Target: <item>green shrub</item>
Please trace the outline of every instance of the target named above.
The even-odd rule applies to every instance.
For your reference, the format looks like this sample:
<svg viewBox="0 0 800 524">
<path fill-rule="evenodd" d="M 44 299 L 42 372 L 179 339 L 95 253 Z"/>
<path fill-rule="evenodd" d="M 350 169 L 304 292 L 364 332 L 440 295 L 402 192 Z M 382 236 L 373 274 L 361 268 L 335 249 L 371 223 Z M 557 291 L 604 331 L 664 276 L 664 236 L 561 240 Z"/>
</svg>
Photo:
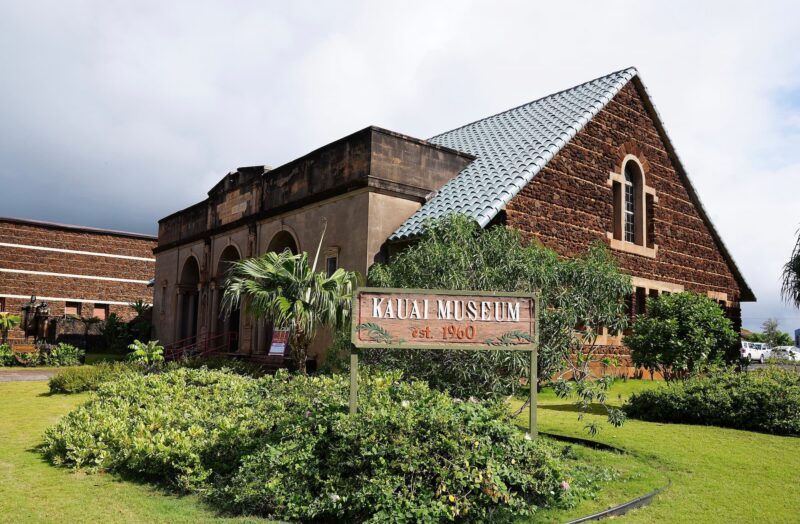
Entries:
<svg viewBox="0 0 800 524">
<path fill-rule="evenodd" d="M 6 344 L 0 344 L 0 367 L 13 366 L 15 362 L 14 355 L 10 345 Z"/>
<path fill-rule="evenodd" d="M 800 435 L 800 375 L 780 368 L 768 368 L 745 373 L 727 369 L 714 370 L 706 375 L 693 377 L 686 380 L 670 383 L 656 389 L 637 393 L 631 396 L 624 408 L 630 417 L 650 421 L 710 425 L 757 431 L 776 434 Z"/>
<path fill-rule="evenodd" d="M 55 367 L 64 366 L 76 366 L 81 364 L 85 355 L 85 351 L 69 344 L 61 343 L 46 347 L 41 353 L 40 361 L 42 365 Z"/>
<path fill-rule="evenodd" d="M 164 356 L 164 347 L 158 344 L 158 341 L 154 341 L 142 342 L 138 339 L 128 346 L 129 351 L 128 360 L 146 367 L 154 367 L 159 366 L 165 361 Z"/>
<path fill-rule="evenodd" d="M 367 275 L 370 286 L 385 287 L 522 292 L 541 291 L 540 344 L 538 355 L 539 378 L 547 379 L 568 369 L 576 377 L 592 375 L 591 360 L 600 361 L 601 357 L 595 358 L 596 326 L 605 326 L 614 331 L 625 327 L 624 299 L 631 291 L 630 277 L 620 271 L 614 258 L 601 243 L 592 244 L 584 256 L 562 260 L 555 251 L 536 242 L 527 242 L 520 231 L 503 226 L 482 229 L 475 221 L 465 215 L 454 215 L 445 219 L 429 222 L 421 238 L 385 264 L 374 264 Z M 362 351 L 365 363 L 384 368 L 402 370 L 406 376 L 425 380 L 432 386 L 463 398 L 473 395 L 485 398 L 520 391 L 521 378 L 529 376 L 529 356 L 527 352 L 509 351 L 449 351 L 412 349 L 398 350 Z M 581 354 L 584 359 L 575 359 L 574 354 Z M 577 331 L 575 326 L 587 326 Z"/>
<path fill-rule="evenodd" d="M 49 388 L 51 393 L 74 393 L 97 390 L 101 385 L 110 380 L 137 373 L 137 368 L 129 364 L 118 362 L 108 363 L 102 362 L 92 366 L 83 366 L 78 368 L 63 370 L 49 379 Z"/>
<path fill-rule="evenodd" d="M 731 323 L 717 303 L 707 297 L 689 292 L 661 296 L 647 301 L 648 314 L 638 316 L 632 328 L 632 334 L 625 337 L 623 342 L 630 348 L 632 361 L 636 366 L 659 372 L 667 379 L 683 378 L 707 365 L 733 362 L 738 358 L 737 337 Z"/>
<path fill-rule="evenodd" d="M 177 369 L 182 367 L 192 369 L 197 369 L 204 368 L 210 370 L 218 370 L 230 372 L 238 375 L 247 376 L 255 378 L 263 376 L 265 372 L 262 365 L 254 362 L 221 356 L 211 356 L 207 357 L 196 357 L 167 364 L 167 369 Z"/>
<path fill-rule="evenodd" d="M 283 372 L 255 379 L 218 371 L 179 369 L 151 375 L 135 375 L 103 385 L 94 399 L 66 416 L 60 423 L 46 431 L 43 452 L 50 461 L 79 468 L 125 471 L 166 482 L 178 489 L 204 494 L 221 509 L 278 519 L 339 522 L 388 521 L 497 521 L 534 512 L 538 506 L 569 505 L 591 493 L 596 475 L 568 464 L 554 445 L 544 440 L 529 440 L 515 427 L 502 404 L 458 401 L 419 382 L 399 382 L 397 374 L 362 379 L 359 414 L 351 417 L 347 412 L 348 381 L 345 376 L 291 376 Z"/>
</svg>

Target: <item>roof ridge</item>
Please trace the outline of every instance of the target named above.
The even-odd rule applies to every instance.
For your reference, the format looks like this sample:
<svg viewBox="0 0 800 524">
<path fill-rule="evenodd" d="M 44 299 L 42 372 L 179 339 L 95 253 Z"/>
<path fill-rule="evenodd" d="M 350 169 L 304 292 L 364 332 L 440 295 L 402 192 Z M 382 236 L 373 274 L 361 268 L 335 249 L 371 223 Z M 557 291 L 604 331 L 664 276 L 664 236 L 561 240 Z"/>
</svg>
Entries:
<svg viewBox="0 0 800 524">
<path fill-rule="evenodd" d="M 597 81 L 605 78 L 624 73 L 630 73 L 632 78 L 638 75 L 638 71 L 633 65 L 595 78 L 556 92 L 548 94 L 533 100 L 520 104 L 516 106 L 470 122 L 430 137 L 428 141 L 434 140 L 440 137 L 489 119 L 497 117 L 504 114 L 512 112 L 552 97 L 580 88 Z"/>
</svg>

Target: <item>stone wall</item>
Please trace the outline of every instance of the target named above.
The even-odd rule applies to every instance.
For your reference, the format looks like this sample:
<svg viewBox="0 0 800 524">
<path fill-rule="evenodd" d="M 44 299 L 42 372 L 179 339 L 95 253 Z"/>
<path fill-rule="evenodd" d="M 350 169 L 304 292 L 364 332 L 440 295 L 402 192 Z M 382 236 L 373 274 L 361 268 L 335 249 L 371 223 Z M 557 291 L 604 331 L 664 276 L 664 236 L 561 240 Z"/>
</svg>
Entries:
<svg viewBox="0 0 800 524">
<path fill-rule="evenodd" d="M 628 85 L 561 150 L 506 207 L 506 223 L 567 257 L 582 255 L 590 243 L 600 241 L 609 246 L 623 270 L 634 277 L 634 285 L 646 296 L 653 296 L 659 292 L 694 291 L 711 297 L 720 302 L 738 330 L 741 325 L 740 302 L 742 291 L 731 269 L 698 210 L 693 203 L 686 185 L 681 179 L 654 122 L 633 82 Z M 634 155 L 644 167 L 645 185 L 655 189 L 657 201 L 648 206 L 648 250 L 654 257 L 622 251 L 611 246 L 614 220 L 613 193 L 609 180 L 611 173 L 620 173 L 626 155 Z M 606 345 L 608 352 L 620 358 L 621 367 L 633 373 L 627 351 L 621 344 L 621 337 L 604 334 L 599 342 Z M 636 305 L 632 299 L 634 314 Z"/>
<path fill-rule="evenodd" d="M 139 300 L 152 303 L 152 289 L 145 284 L 154 276 L 154 258 L 152 250 L 155 246 L 155 239 L 148 236 L 10 219 L 0 219 L 0 309 L 21 315 L 21 307 L 32 294 L 48 302 L 52 316 L 64 316 L 66 301 L 80 303 L 80 315 L 86 317 L 94 316 L 95 307 L 108 308 L 108 314 L 114 313 L 127 320 L 133 318 L 135 312 L 126 304 Z M 9 338 L 17 340 L 23 337 L 21 330 L 17 329 L 9 334 Z"/>
<path fill-rule="evenodd" d="M 683 285 L 685 289 L 705 293 L 709 291 L 725 293 L 731 302 L 739 302 L 739 286 L 700 214 L 692 203 L 687 190 L 676 171 L 654 124 L 633 84 L 629 83 L 507 206 L 507 223 L 538 239 L 564 256 L 580 255 L 592 241 L 609 242 L 606 234 L 612 232 L 613 211 L 612 190 L 608 183 L 609 173 L 619 171 L 623 158 L 628 154 L 634 154 L 645 166 L 646 184 L 655 189 L 659 201 L 653 206 L 653 241 L 658 247 L 655 259 L 613 250 L 623 270 L 638 277 Z"/>
</svg>

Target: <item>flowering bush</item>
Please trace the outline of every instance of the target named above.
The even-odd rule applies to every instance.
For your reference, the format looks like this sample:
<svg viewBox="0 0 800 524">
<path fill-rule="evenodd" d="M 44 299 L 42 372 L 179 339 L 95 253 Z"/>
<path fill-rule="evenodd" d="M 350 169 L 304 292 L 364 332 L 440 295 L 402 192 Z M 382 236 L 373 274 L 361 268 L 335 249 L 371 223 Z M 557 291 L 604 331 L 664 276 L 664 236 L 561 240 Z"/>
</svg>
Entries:
<svg viewBox="0 0 800 524">
<path fill-rule="evenodd" d="M 514 426 L 502 404 L 458 401 L 419 382 L 401 382 L 398 375 L 388 374 L 361 380 L 359 415 L 347 415 L 347 379 L 343 376 L 291 376 L 285 373 L 255 379 L 218 371 L 179 369 L 153 375 L 131 375 L 102 386 L 93 400 L 76 410 L 46 432 L 43 452 L 52 462 L 89 470 L 107 469 L 139 474 L 166 482 L 180 490 L 204 494 L 221 509 L 235 513 L 257 514 L 276 519 L 354 522 L 377 521 L 500 521 L 515 516 L 532 514 L 541 506 L 569 505 L 590 493 L 597 476 L 560 455 L 556 447 L 543 439 L 530 440 Z"/>
</svg>

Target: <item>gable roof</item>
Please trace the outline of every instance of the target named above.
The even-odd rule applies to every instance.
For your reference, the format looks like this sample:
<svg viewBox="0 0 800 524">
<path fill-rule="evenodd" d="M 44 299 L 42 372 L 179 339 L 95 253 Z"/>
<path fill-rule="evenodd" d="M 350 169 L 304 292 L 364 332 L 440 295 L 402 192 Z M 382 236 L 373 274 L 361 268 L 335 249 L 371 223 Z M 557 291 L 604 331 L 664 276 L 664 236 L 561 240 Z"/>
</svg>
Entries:
<svg viewBox="0 0 800 524">
<path fill-rule="evenodd" d="M 597 114 L 608 104 L 625 85 L 632 81 L 651 115 L 677 171 L 701 217 L 704 221 L 740 287 L 742 301 L 754 301 L 755 297 L 710 220 L 676 153 L 657 112 L 635 68 L 630 67 L 466 125 L 430 138 L 430 142 L 474 155 L 476 159 L 443 187 L 388 238 L 392 242 L 417 237 L 422 231 L 427 220 L 440 218 L 455 213 L 462 213 L 475 219 L 482 227 L 486 227 L 515 195 Z"/>
</svg>

